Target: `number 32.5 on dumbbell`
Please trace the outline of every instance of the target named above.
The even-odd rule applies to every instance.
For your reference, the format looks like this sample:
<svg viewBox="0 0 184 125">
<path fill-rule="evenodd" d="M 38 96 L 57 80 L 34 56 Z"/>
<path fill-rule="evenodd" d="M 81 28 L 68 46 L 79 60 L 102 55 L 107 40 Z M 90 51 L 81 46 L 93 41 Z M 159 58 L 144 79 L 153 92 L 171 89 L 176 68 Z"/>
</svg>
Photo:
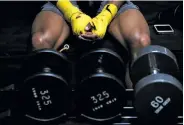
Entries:
<svg viewBox="0 0 184 125">
<path fill-rule="evenodd" d="M 133 84 L 135 92 L 135 96 L 134 105 L 139 118 L 143 120 L 144 122 L 159 123 L 164 123 L 173 119 L 178 115 L 182 108 L 182 101 L 183 93 L 182 84 L 178 81 L 177 77 L 179 72 L 179 70 L 176 58 L 174 54 L 168 49 L 164 47 L 155 45 L 151 45 L 151 46 L 146 47 L 139 52 L 136 57 L 132 62 L 130 66 L 129 71 L 130 79 Z"/>
<path fill-rule="evenodd" d="M 66 57 L 63 54 L 56 51 L 47 49 L 42 49 L 44 50 L 38 50 L 31 53 L 29 57 L 24 63 L 22 67 L 22 74 L 23 84 L 19 87 L 19 91 L 20 97 L 19 95 L 20 104 L 19 104 L 21 115 L 26 116 L 23 118 L 25 118 L 34 122 L 39 122 L 50 123 L 58 121 L 65 119 L 69 108 L 70 108 L 69 96 L 70 90 L 69 86 L 70 72 L 70 64 Z"/>
</svg>

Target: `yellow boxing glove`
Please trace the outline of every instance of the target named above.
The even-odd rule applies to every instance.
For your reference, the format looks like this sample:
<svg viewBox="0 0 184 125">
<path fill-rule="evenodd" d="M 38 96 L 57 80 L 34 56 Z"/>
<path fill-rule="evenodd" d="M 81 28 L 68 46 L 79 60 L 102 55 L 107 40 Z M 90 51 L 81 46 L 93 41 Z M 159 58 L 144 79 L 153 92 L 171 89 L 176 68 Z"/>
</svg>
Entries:
<svg viewBox="0 0 184 125">
<path fill-rule="evenodd" d="M 107 4 L 103 9 L 97 16 L 92 19 L 93 24 L 95 28 L 91 30 L 93 31 L 92 32 L 98 36 L 98 38 L 102 39 L 105 35 L 107 28 L 107 27 L 110 23 L 116 14 L 118 10 L 119 9 L 115 6 L 117 5 L 111 4 Z"/>
<path fill-rule="evenodd" d="M 85 29 L 88 24 L 88 23 L 93 24 L 91 23 L 92 21 L 91 17 L 87 15 L 82 12 L 69 1 L 71 0 L 58 0 L 56 5 L 63 13 L 67 21 L 71 23 L 73 32 L 74 32 L 74 34 L 78 35 L 83 34 L 85 33 Z"/>
</svg>

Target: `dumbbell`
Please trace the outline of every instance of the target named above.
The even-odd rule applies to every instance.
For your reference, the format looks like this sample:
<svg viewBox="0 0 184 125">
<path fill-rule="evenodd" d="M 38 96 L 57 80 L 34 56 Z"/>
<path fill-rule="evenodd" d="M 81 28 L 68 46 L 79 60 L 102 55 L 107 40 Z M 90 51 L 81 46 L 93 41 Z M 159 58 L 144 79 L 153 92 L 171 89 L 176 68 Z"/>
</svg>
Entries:
<svg viewBox="0 0 184 125">
<path fill-rule="evenodd" d="M 69 96 L 70 92 L 69 85 L 70 79 L 70 64 L 66 56 L 54 50 L 46 49 L 41 49 L 43 50 L 38 50 L 31 53 L 27 60 L 24 63 L 22 67 L 22 84 L 19 88 L 19 93 L 20 107 L 22 115 L 24 115 L 26 119 L 37 122 L 45 122 L 43 123 L 49 122 L 47 123 L 53 122 L 64 119 L 66 117 L 70 102 Z"/>
<path fill-rule="evenodd" d="M 79 109 L 81 117 L 86 119 L 90 121 L 99 122 L 104 122 L 114 120 L 120 116 L 121 116 L 123 107 L 126 103 L 126 97 L 125 90 L 126 86 L 124 81 L 126 64 L 125 63 L 122 59 L 116 52 L 106 48 L 100 48 L 93 50 L 82 55 L 76 65 L 76 75 L 77 87 L 76 91 L 78 96 L 77 101 L 77 108 Z"/>
<path fill-rule="evenodd" d="M 134 105 L 138 116 L 143 122 L 156 124 L 157 123 L 163 123 L 175 118 L 179 113 L 182 107 L 182 98 L 183 94 L 182 85 L 178 80 L 177 78 L 179 71 L 179 70 L 176 58 L 174 54 L 168 49 L 164 47 L 156 45 L 150 45 L 150 46 L 143 48 L 137 55 L 131 63 L 129 71 L 130 79 L 133 84 L 135 92 L 135 96 Z"/>
</svg>

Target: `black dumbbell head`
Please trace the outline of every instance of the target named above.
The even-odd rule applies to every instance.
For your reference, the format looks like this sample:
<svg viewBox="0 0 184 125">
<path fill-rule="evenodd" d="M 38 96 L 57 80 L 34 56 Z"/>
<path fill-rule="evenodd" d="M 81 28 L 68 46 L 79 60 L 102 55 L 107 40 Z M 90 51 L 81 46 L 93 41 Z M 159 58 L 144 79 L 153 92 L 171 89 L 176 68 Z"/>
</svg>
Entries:
<svg viewBox="0 0 184 125">
<path fill-rule="evenodd" d="M 47 49 L 43 49 L 41 50 L 37 50 L 30 54 L 29 58 L 25 62 L 23 66 L 24 70 L 26 71 L 24 75 L 26 76 L 24 77 L 30 76 L 30 74 L 33 74 L 39 72 L 46 72 L 50 70 L 50 71 L 60 75 L 64 78 L 65 78 L 67 82 L 70 81 L 70 64 L 66 56 L 65 55 L 54 50 Z M 44 70 L 46 71 L 43 71 Z"/>
<path fill-rule="evenodd" d="M 77 64 L 77 78 L 79 83 L 85 77 L 97 72 L 105 72 L 111 74 L 112 74 L 122 81 L 124 81 L 125 69 L 125 64 L 124 62 L 118 54 L 113 51 L 104 48 L 100 48 L 100 49 L 95 50 L 85 54 L 81 57 Z"/>
<path fill-rule="evenodd" d="M 21 109 L 22 109 L 25 116 L 30 119 L 43 122 L 48 122 L 60 119 L 65 116 L 68 108 L 67 108 L 69 104 L 69 98 L 68 96 L 70 91 L 69 91 L 67 78 L 63 74 L 67 73 L 69 69 L 67 69 L 68 65 L 67 58 L 59 53 L 55 51 L 51 50 L 41 50 L 36 52 L 27 60 L 27 61 L 24 66 L 24 69 L 28 68 L 27 69 L 27 73 L 24 78 L 22 87 L 20 89 L 21 96 L 22 102 L 21 106 L 22 105 Z"/>
<path fill-rule="evenodd" d="M 126 104 L 126 100 L 125 89 L 121 82 L 113 76 L 109 74 L 102 74 L 98 73 L 100 74 L 96 74 L 89 76 L 89 78 L 83 81 L 82 81 L 80 89 L 79 88 L 80 94 L 80 99 L 78 103 L 79 106 L 78 106 L 81 110 L 81 115 L 86 118 L 91 120 L 98 121 L 104 121 L 111 120 L 117 117 L 121 114 L 123 106 Z"/>
<path fill-rule="evenodd" d="M 125 76 L 125 65 L 119 56 L 115 53 L 107 49 L 99 49 L 94 51 L 93 51 L 81 57 L 80 61 L 78 62 L 77 69 L 78 83 L 77 91 L 79 95 L 79 98 L 77 103 L 83 117 L 95 121 L 106 121 L 111 120 L 117 117 L 122 113 L 122 109 L 125 104 L 126 104 L 125 85 L 123 80 Z"/>
<path fill-rule="evenodd" d="M 135 97 L 134 104 L 139 117 L 145 121 L 143 122 L 152 122 L 163 123 L 173 119 L 179 114 L 182 109 L 182 96 L 183 96 L 181 83 L 175 78 L 171 75 L 158 73 L 159 74 L 153 74 L 145 77 L 138 82 L 135 87 Z M 167 119 L 170 118 L 172 119 Z"/>
<path fill-rule="evenodd" d="M 146 47 L 141 50 L 137 55 L 137 56 L 133 61 L 130 68 L 130 78 L 133 84 L 135 85 L 138 81 L 146 76 L 156 72 L 168 74 L 175 76 L 179 73 L 179 69 L 176 58 L 172 52 L 168 49 L 167 48 L 156 45 L 153 45 Z"/>
<path fill-rule="evenodd" d="M 144 121 L 155 122 L 161 122 L 166 121 L 173 116 L 173 119 L 178 113 L 179 115 L 179 111 L 181 108 L 183 91 L 182 93 L 182 86 L 180 82 L 175 77 L 179 72 L 178 65 L 175 57 L 173 53 L 167 49 L 163 47 L 154 45 L 156 46 L 149 46 L 142 49 L 133 62 L 131 66 L 130 76 L 131 80 L 134 85 L 135 93 L 135 99 L 134 104 L 137 112 L 140 118 L 144 119 Z"/>
</svg>

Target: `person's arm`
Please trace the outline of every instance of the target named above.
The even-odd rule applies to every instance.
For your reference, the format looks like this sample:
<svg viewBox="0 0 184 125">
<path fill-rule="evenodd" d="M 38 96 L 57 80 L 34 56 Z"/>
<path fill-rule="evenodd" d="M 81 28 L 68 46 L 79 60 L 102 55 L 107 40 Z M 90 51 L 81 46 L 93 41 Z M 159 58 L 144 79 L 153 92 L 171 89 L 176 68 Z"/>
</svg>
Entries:
<svg viewBox="0 0 184 125">
<path fill-rule="evenodd" d="M 79 8 L 75 5 L 69 0 L 59 0 L 56 2 L 56 6 L 59 7 L 57 8 L 61 10 L 67 20 L 67 21 L 71 22 L 71 18 L 74 14 L 81 13 L 82 13 Z"/>
<path fill-rule="evenodd" d="M 123 1 L 111 0 L 104 6 L 104 7 L 99 15 L 106 15 L 103 17 L 107 17 L 105 18 L 108 22 L 108 26 L 109 24 L 113 19 L 121 6 L 123 3 Z"/>
<path fill-rule="evenodd" d="M 61 11 L 63 13 L 66 20 L 71 23 L 73 32 L 75 33 L 73 34 L 79 35 L 85 33 L 86 31 L 85 29 L 88 24 L 92 21 L 91 17 L 83 13 L 78 7 L 76 2 L 76 0 L 74 4 L 74 1 L 66 0 L 58 0 L 56 3 L 56 5 Z"/>
<path fill-rule="evenodd" d="M 108 25 L 110 23 L 117 13 L 119 9 L 123 3 L 124 1 L 113 0 L 109 0 L 109 1 L 104 7 L 102 10 L 97 16 L 101 16 L 102 15 L 103 16 L 104 14 L 104 19 L 108 21 Z"/>
<path fill-rule="evenodd" d="M 94 28 L 93 33 L 95 33 L 101 40 L 104 37 L 108 26 L 112 20 L 113 20 L 119 9 L 123 3 L 123 1 L 111 0 L 104 6 L 104 7 L 100 13 L 95 17 L 92 20 L 95 27 Z"/>
</svg>

